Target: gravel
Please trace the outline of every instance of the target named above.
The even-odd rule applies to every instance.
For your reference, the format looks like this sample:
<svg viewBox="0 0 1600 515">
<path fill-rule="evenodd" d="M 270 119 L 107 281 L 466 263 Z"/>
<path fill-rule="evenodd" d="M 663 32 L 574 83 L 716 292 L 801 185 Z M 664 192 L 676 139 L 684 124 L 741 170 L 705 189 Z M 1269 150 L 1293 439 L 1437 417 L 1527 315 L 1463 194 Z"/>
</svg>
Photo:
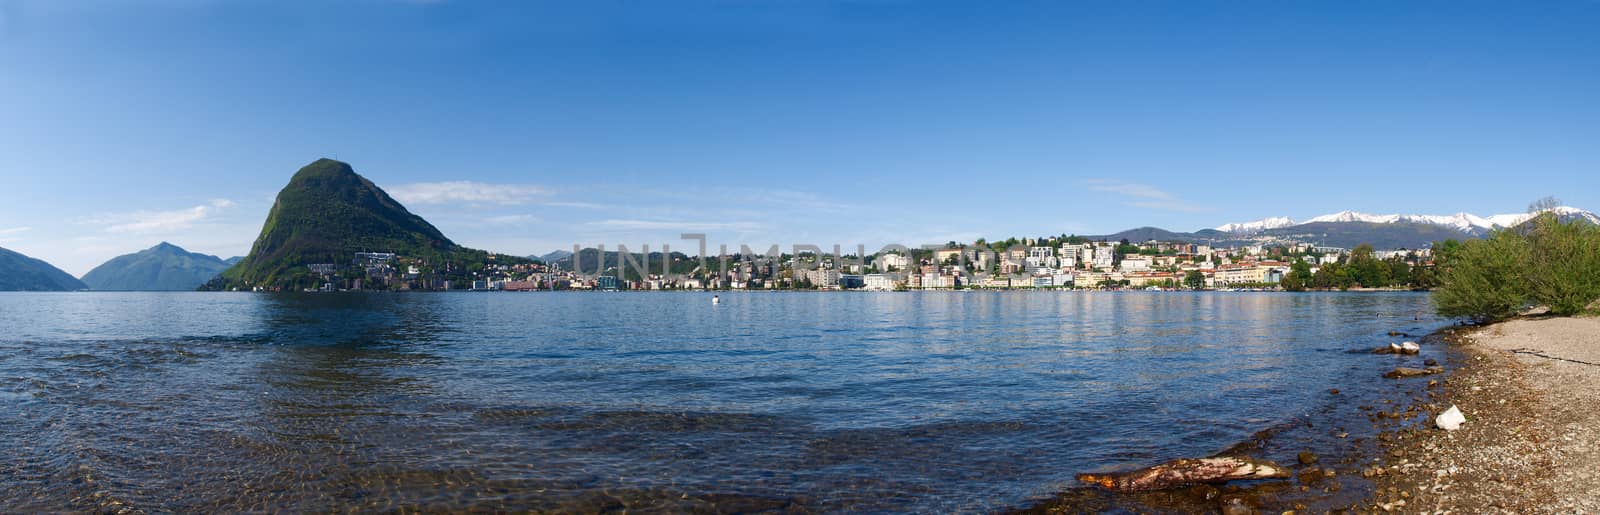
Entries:
<svg viewBox="0 0 1600 515">
<path fill-rule="evenodd" d="M 1541 318 L 1515 320 L 1481 328 L 1456 331 L 1446 337 L 1457 351 L 1443 389 L 1413 403 L 1407 412 L 1426 412 L 1431 416 L 1393 422 L 1382 438 L 1387 452 L 1362 469 L 1377 485 L 1375 496 L 1363 508 L 1376 512 L 1435 513 L 1600 513 L 1600 490 L 1593 486 L 1600 477 L 1600 318 Z M 1468 419 L 1458 431 L 1448 432 L 1432 428 L 1431 419 L 1454 403 Z"/>
</svg>

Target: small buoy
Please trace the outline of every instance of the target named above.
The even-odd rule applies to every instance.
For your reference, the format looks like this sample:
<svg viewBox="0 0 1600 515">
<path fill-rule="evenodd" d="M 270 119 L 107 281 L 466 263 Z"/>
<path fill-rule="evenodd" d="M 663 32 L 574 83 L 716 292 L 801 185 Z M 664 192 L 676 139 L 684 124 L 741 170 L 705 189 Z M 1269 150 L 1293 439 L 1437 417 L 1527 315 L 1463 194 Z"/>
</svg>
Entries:
<svg viewBox="0 0 1600 515">
<path fill-rule="evenodd" d="M 712 304 L 715 305 L 719 305 L 720 303 L 720 299 L 719 297 L 714 295 L 712 300 Z"/>
</svg>

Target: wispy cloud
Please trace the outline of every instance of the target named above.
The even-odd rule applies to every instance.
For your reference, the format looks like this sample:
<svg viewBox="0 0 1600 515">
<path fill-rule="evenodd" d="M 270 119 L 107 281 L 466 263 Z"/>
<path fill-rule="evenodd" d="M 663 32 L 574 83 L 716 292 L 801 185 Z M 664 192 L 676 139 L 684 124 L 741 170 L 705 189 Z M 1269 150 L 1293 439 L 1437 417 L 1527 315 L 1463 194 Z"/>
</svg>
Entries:
<svg viewBox="0 0 1600 515">
<path fill-rule="evenodd" d="M 24 239 L 14 236 L 31 230 L 31 227 L 16 227 L 14 228 L 0 229 L 0 244 L 11 243 L 21 241 Z"/>
<path fill-rule="evenodd" d="M 536 186 L 505 184 L 493 184 L 470 181 L 449 181 L 443 182 L 417 183 L 398 185 L 386 189 L 391 196 L 405 204 L 447 204 L 451 203 L 517 205 L 528 203 L 541 196 L 548 194 L 547 190 Z"/>
<path fill-rule="evenodd" d="M 759 229 L 761 225 L 750 222 L 696 222 L 674 221 L 643 220 L 613 219 L 587 223 L 589 225 L 614 229 L 631 230 L 682 230 L 705 231 L 727 230 L 740 231 L 751 231 Z"/>
<path fill-rule="evenodd" d="M 204 204 L 184 209 L 165 211 L 154 211 L 142 210 L 129 213 L 102 215 L 84 219 L 82 223 L 93 225 L 105 225 L 105 232 L 141 234 L 166 233 L 192 228 L 196 223 L 214 216 L 221 211 L 235 206 L 235 202 L 227 199 L 216 199 Z"/>
<path fill-rule="evenodd" d="M 494 225 L 517 225 L 537 223 L 543 221 L 534 215 L 520 214 L 516 215 L 493 216 L 484 219 L 485 222 Z"/>
<path fill-rule="evenodd" d="M 555 207 L 579 208 L 584 209 L 609 209 L 615 207 L 610 205 L 590 202 L 570 201 L 552 201 L 540 203 L 543 205 Z"/>
<path fill-rule="evenodd" d="M 1144 184 L 1116 180 L 1102 179 L 1090 179 L 1082 182 L 1089 190 L 1122 195 L 1130 199 L 1124 204 L 1134 207 L 1157 210 L 1188 212 L 1210 212 L 1211 208 L 1186 201 L 1174 194 L 1156 187 Z"/>
</svg>

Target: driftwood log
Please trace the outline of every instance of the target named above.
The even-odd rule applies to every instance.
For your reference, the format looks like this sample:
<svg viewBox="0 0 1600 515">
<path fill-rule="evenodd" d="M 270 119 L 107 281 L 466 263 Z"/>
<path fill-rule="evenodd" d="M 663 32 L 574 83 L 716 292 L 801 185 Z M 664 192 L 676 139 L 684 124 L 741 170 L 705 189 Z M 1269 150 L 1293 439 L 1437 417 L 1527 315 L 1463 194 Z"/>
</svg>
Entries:
<svg viewBox="0 0 1600 515">
<path fill-rule="evenodd" d="M 1204 483 L 1220 483 L 1235 480 L 1247 480 L 1291 477 L 1288 470 L 1271 462 L 1238 457 L 1214 457 L 1195 459 L 1181 459 L 1130 472 L 1110 474 L 1081 474 L 1076 477 L 1079 481 L 1110 490 L 1125 492 L 1169 489 Z"/>
</svg>

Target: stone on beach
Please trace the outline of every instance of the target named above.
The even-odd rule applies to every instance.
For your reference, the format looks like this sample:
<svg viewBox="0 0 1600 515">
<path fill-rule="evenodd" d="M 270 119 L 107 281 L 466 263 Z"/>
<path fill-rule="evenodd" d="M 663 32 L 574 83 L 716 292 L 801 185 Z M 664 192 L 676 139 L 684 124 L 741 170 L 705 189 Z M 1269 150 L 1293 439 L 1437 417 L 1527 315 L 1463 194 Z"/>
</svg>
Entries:
<svg viewBox="0 0 1600 515">
<path fill-rule="evenodd" d="M 1415 355 L 1420 353 L 1420 348 L 1415 342 L 1405 342 L 1401 344 L 1390 343 L 1387 347 L 1376 348 L 1373 352 L 1377 354 Z"/>
<path fill-rule="evenodd" d="M 1459 429 L 1466 419 L 1456 406 L 1452 405 L 1451 407 L 1436 417 L 1436 426 L 1447 431 L 1453 431 Z"/>
<path fill-rule="evenodd" d="M 1418 376 L 1422 376 L 1440 373 L 1444 371 L 1443 367 L 1435 366 L 1421 369 L 1406 367 L 1398 367 L 1384 374 L 1384 377 L 1391 378 L 1401 378 Z"/>
</svg>

